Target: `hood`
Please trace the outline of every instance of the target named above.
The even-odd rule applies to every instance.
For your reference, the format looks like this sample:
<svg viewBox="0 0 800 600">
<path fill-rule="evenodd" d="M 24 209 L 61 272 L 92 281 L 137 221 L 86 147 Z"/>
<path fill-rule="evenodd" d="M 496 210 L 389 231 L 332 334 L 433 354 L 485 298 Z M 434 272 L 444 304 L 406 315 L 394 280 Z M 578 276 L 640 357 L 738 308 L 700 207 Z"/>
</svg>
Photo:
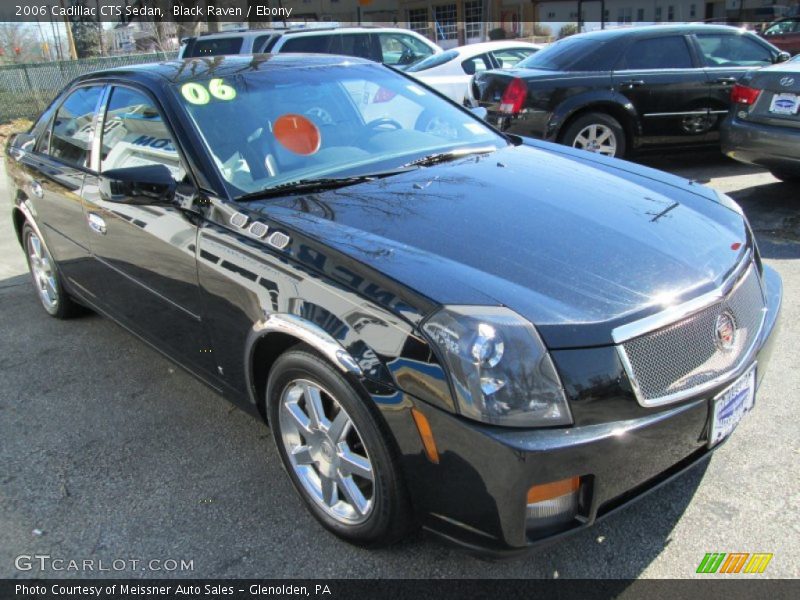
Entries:
<svg viewBox="0 0 800 600">
<path fill-rule="evenodd" d="M 479 157 L 472 157 L 324 193 L 250 203 L 246 206 L 317 240 L 374 269 L 439 304 L 503 304 L 534 322 L 551 348 L 610 344 L 612 327 L 658 309 L 666 300 L 683 299 L 715 288 L 738 261 L 748 245 L 746 221 L 733 210 L 713 200 L 713 195 L 693 193 L 688 182 L 648 169 L 617 160 L 590 161 L 521 144 Z"/>
</svg>

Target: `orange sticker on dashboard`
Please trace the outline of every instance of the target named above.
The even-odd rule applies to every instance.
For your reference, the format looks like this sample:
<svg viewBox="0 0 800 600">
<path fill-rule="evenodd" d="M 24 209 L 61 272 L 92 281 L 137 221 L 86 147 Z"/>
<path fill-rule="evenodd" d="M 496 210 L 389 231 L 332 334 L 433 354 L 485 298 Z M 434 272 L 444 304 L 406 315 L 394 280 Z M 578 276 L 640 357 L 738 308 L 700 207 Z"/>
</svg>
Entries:
<svg viewBox="0 0 800 600">
<path fill-rule="evenodd" d="M 285 114 L 276 120 L 273 127 L 273 134 L 279 143 L 291 152 L 302 155 L 312 155 L 319 150 L 321 143 L 321 134 L 317 126 L 305 116 L 297 114 Z"/>
</svg>

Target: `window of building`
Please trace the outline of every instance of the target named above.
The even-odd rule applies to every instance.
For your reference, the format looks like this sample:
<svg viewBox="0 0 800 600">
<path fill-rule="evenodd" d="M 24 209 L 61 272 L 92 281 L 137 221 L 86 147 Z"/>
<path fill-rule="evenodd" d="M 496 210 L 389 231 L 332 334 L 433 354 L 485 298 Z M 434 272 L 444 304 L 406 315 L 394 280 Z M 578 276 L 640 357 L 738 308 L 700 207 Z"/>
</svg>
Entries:
<svg viewBox="0 0 800 600">
<path fill-rule="evenodd" d="M 434 16 L 436 32 L 436 39 L 440 41 L 457 39 L 457 20 L 456 22 L 457 11 L 456 4 L 449 4 L 434 7 Z"/>
<path fill-rule="evenodd" d="M 423 35 L 428 35 L 428 12 L 427 8 L 419 8 L 417 9 L 409 9 L 407 12 L 409 29 Z"/>
<path fill-rule="evenodd" d="M 464 6 L 465 34 L 467 38 L 476 38 L 481 36 L 482 32 L 482 26 L 483 4 L 482 0 L 466 0 Z"/>
</svg>

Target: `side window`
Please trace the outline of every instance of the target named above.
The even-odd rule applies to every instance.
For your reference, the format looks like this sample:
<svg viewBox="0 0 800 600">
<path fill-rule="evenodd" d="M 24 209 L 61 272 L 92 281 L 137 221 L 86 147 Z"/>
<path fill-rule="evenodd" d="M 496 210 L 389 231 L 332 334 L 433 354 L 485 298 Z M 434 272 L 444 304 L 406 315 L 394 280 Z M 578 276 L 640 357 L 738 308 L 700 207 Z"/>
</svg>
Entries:
<svg viewBox="0 0 800 600">
<path fill-rule="evenodd" d="M 639 70 L 692 68 L 693 64 L 686 40 L 683 36 L 673 36 L 637 40 L 632 43 L 626 50 L 617 68 L 619 70 Z"/>
<path fill-rule="evenodd" d="M 500 68 L 511 68 L 524 59 L 535 52 L 533 49 L 512 48 L 506 49 L 491 52 Z"/>
<path fill-rule="evenodd" d="M 271 34 L 257 36 L 253 42 L 252 51 L 254 53 L 262 53 L 266 52 L 266 47 L 272 36 Z"/>
<path fill-rule="evenodd" d="M 230 37 L 228 38 L 213 38 L 209 39 L 197 38 L 192 45 L 190 49 L 188 46 L 184 53 L 184 57 L 195 57 L 225 55 L 239 54 L 243 43 L 243 38 L 239 37 Z"/>
<path fill-rule="evenodd" d="M 101 172 L 113 169 L 158 164 L 168 167 L 176 180 L 181 181 L 185 175 L 174 141 L 158 110 L 147 96 L 138 91 L 123 87 L 114 87 L 111 94 L 104 119 L 101 146 Z"/>
<path fill-rule="evenodd" d="M 800 20 L 796 20 L 786 19 L 788 20 L 781 21 L 774 24 L 765 30 L 764 34 L 766 37 L 778 35 L 783 35 L 800 31 Z"/>
<path fill-rule="evenodd" d="M 305 36 L 291 37 L 284 43 L 279 52 L 318 53 L 339 53 L 339 44 L 335 44 L 334 38 L 339 38 L 342 36 L 322 35 L 314 35 L 312 36 Z"/>
<path fill-rule="evenodd" d="M 377 55 L 377 51 L 373 51 L 371 35 L 358 33 L 356 34 L 345 34 L 336 36 L 341 45 L 340 50 L 330 53 L 338 53 L 349 56 L 354 56 L 370 60 L 377 61 L 381 59 Z"/>
<path fill-rule="evenodd" d="M 432 55 L 434 51 L 419 40 L 410 35 L 399 33 L 378 33 L 382 56 L 381 62 L 388 65 L 408 65 L 416 63 Z"/>
<path fill-rule="evenodd" d="M 80 87 L 69 95 L 65 101 L 59 108 L 54 119 L 48 148 L 42 147 L 42 151 L 64 162 L 83 168 L 88 167 L 93 134 L 94 118 L 102 92 L 102 86 Z"/>
<path fill-rule="evenodd" d="M 461 64 L 462 68 L 467 75 L 474 75 L 475 73 L 484 71 L 493 68 L 486 53 L 463 61 Z"/>
<path fill-rule="evenodd" d="M 706 63 L 710 67 L 753 66 L 767 65 L 772 63 L 772 55 L 768 49 L 752 39 L 742 35 L 730 34 L 697 34 L 697 39 Z"/>
</svg>

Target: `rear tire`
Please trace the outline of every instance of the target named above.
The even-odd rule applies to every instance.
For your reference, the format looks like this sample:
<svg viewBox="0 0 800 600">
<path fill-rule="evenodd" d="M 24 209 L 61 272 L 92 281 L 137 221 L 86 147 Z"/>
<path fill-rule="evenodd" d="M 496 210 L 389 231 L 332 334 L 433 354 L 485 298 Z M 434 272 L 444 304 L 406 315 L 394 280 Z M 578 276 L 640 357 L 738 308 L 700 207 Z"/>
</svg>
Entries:
<svg viewBox="0 0 800 600">
<path fill-rule="evenodd" d="M 413 524 L 412 512 L 388 428 L 340 373 L 315 354 L 302 350 L 289 350 L 277 359 L 270 372 L 266 394 L 269 421 L 280 458 L 296 490 L 313 516 L 328 530 L 349 542 L 364 546 L 380 546 L 394 542 L 409 532 Z"/>
<path fill-rule="evenodd" d="M 26 222 L 22 229 L 22 236 L 23 246 L 34 286 L 41 304 L 47 313 L 54 318 L 63 319 L 71 318 L 83 312 L 83 308 L 70 298 L 63 287 L 57 265 L 44 242 L 30 224 Z"/>
<path fill-rule="evenodd" d="M 625 156 L 626 148 L 626 142 L 625 131 L 619 122 L 613 117 L 605 113 L 593 112 L 579 117 L 567 127 L 560 139 L 560 143 L 576 148 L 613 157 L 621 158 Z"/>
<path fill-rule="evenodd" d="M 774 170 L 770 172 L 775 178 L 788 183 L 796 183 L 800 182 L 800 173 L 791 173 L 783 171 L 774 171 Z"/>
</svg>

